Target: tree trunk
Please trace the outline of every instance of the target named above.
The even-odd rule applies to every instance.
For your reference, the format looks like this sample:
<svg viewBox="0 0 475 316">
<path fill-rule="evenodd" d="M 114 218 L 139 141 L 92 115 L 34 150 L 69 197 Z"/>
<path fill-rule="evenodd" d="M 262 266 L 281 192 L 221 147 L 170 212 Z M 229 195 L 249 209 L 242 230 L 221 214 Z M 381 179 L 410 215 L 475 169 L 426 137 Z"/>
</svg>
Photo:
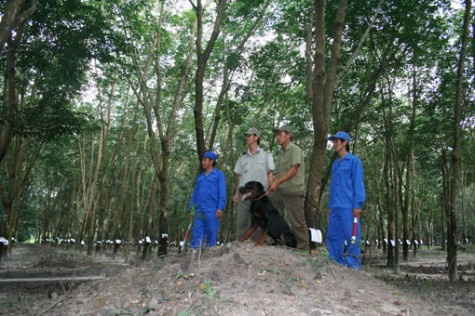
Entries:
<svg viewBox="0 0 475 316">
<path fill-rule="evenodd" d="M 410 235 L 411 239 L 411 244 L 413 247 L 413 254 L 414 258 L 416 257 L 417 253 L 417 249 L 419 245 L 420 238 L 420 234 L 418 229 L 420 226 L 419 221 L 418 223 L 419 213 L 420 207 L 418 201 L 416 202 L 416 196 L 418 192 L 413 192 L 411 200 L 411 210 L 412 208 L 411 217 L 411 228 Z"/>
<path fill-rule="evenodd" d="M 6 64 L 4 86 L 4 105 L 6 108 L 6 118 L 0 131 L 0 166 L 6 155 L 7 151 L 12 139 L 13 131 L 13 126 L 15 125 L 19 103 L 16 88 L 16 55 L 24 30 L 24 26 L 22 23 L 18 28 L 17 32 L 14 38 L 10 38 L 6 55 Z"/>
<path fill-rule="evenodd" d="M 26 182 L 37 160 L 40 155 L 41 147 L 33 152 L 29 152 L 29 141 L 19 137 L 14 137 L 12 144 L 11 157 L 3 162 L 6 166 L 5 171 L 5 177 L 0 180 L 0 196 L 3 209 L 3 217 L 2 222 L 3 236 L 8 240 L 15 236 L 17 224 L 19 218 L 18 214 L 21 210 L 22 205 L 26 192 L 29 187 Z M 12 243 L 9 243 L 9 249 L 11 249 Z M 8 160 L 8 166 L 6 163 Z"/>
<path fill-rule="evenodd" d="M 0 128 L 0 167 L 10 146 L 13 133 L 13 127 L 15 123 L 18 105 L 18 101 L 16 93 L 15 72 L 16 74 L 16 56 L 17 50 L 24 32 L 25 22 L 35 11 L 37 6 L 37 0 L 32 1 L 30 8 L 23 10 L 25 0 L 12 0 L 7 3 L 5 11 L 0 22 L 0 52 L 3 52 L 6 43 L 8 40 L 8 46 L 6 56 L 6 65 L 4 85 L 4 105 L 6 109 L 7 118 Z M 16 28 L 15 32 L 12 31 Z"/>
<path fill-rule="evenodd" d="M 392 268 L 394 264 L 394 254 L 393 250 L 394 248 L 391 242 L 394 238 L 394 218 L 393 203 L 391 194 L 390 175 L 390 169 L 388 160 L 390 159 L 388 156 L 388 149 L 386 148 L 385 162 L 383 172 L 385 176 L 384 180 L 386 192 L 385 197 L 385 204 L 387 211 L 387 239 L 385 244 L 387 245 L 387 267 Z M 388 146 L 386 143 L 386 147 Z"/>
<path fill-rule="evenodd" d="M 5 44 L 12 35 L 14 28 L 22 24 L 36 11 L 37 5 L 37 0 L 33 0 L 30 7 L 26 9 L 24 8 L 25 4 L 25 0 L 10 0 L 6 5 L 5 11 L 0 22 L 0 52 L 4 52 L 3 51 Z"/>
<path fill-rule="evenodd" d="M 178 82 L 174 95 L 173 105 L 170 110 L 166 126 L 164 126 L 161 111 L 163 111 L 161 102 L 162 76 L 160 66 L 161 28 L 163 22 L 164 10 L 164 2 L 162 2 L 155 40 L 149 51 L 145 67 L 141 70 L 139 58 L 132 56 L 137 76 L 140 83 L 140 91 L 132 85 L 135 94 L 143 107 L 147 124 L 147 130 L 150 141 L 150 153 L 155 170 L 154 175 L 160 182 L 160 192 L 159 237 L 160 243 L 159 254 L 167 254 L 168 225 L 168 210 L 169 206 L 168 193 L 168 181 L 170 170 L 170 143 L 175 135 L 174 128 L 178 111 L 186 95 L 183 91 L 190 71 L 193 51 L 192 42 L 200 20 L 192 27 L 190 43 L 185 65 Z M 156 204 L 156 193 L 158 189 L 158 184 L 154 178 L 152 186 L 152 194 L 149 198 L 147 206 L 147 213 L 149 217 L 147 220 L 146 228 L 144 233 L 151 236 L 152 232 L 152 226 Z M 155 71 L 157 77 L 155 91 L 155 97 L 152 97 L 153 90 L 148 88 L 146 80 L 147 75 L 151 66 L 151 61 L 154 51 L 158 52 L 158 56 L 155 62 Z M 201 14 L 201 4 L 199 0 L 199 11 L 195 6 L 195 10 Z M 143 260 L 148 256 L 144 246 Z M 212 46 L 218 34 L 213 33 L 212 39 L 214 35 Z M 207 47 L 205 54 L 211 54 Z M 157 143 L 160 140 L 160 148 Z M 222 15 L 217 14 L 222 18 Z"/>
<path fill-rule="evenodd" d="M 87 254 L 92 255 L 94 240 L 96 229 L 96 203 L 99 199 L 103 188 L 98 186 L 99 177 L 102 167 L 102 161 L 106 154 L 108 137 L 110 125 L 112 103 L 112 99 L 115 91 L 115 82 L 112 82 L 111 89 L 104 114 L 101 109 L 102 124 L 101 127 L 98 152 L 97 153 L 96 164 L 93 176 L 93 180 L 89 187 L 88 202 L 87 209 L 88 215 L 89 229 L 87 239 Z"/>
<path fill-rule="evenodd" d="M 195 80 L 195 101 L 194 112 L 197 149 L 198 156 L 202 154 L 206 151 L 205 144 L 204 126 L 203 119 L 203 89 L 204 77 L 206 69 L 206 66 L 219 34 L 226 6 L 227 0 L 219 0 L 217 7 L 217 15 L 211 35 L 205 50 L 202 49 L 203 27 L 203 9 L 201 0 L 198 0 L 196 5 L 192 3 L 194 9 L 197 17 L 197 34 L 196 43 L 197 65 Z"/>
<path fill-rule="evenodd" d="M 125 238 L 128 242 L 124 247 L 124 262 L 128 262 L 130 254 L 131 247 L 133 246 L 134 237 L 133 232 L 134 234 L 134 213 L 136 202 L 139 198 L 138 194 L 133 194 L 134 198 L 130 198 L 128 201 L 128 221 L 127 230 L 128 228 L 127 234 Z M 132 190 L 134 190 L 139 186 L 140 170 L 140 166 L 138 166 L 137 161 L 134 161 L 133 167 L 131 168 L 132 180 Z M 137 141 L 136 143 L 137 147 L 141 144 Z M 137 148 L 133 151 L 136 153 L 138 152 Z"/>
<path fill-rule="evenodd" d="M 121 169 L 117 170 L 116 169 L 121 163 L 117 162 L 118 153 L 124 146 L 124 141 L 126 137 L 125 132 L 127 130 L 124 123 L 129 122 L 130 114 L 125 111 L 120 125 L 118 138 L 115 143 L 114 148 L 108 158 L 107 164 L 104 169 L 103 176 L 100 182 L 100 189 L 98 206 L 99 212 L 97 228 L 97 232 L 98 250 L 105 251 L 105 239 L 113 239 L 117 212 L 113 212 L 111 208 L 116 209 L 116 193 L 112 188 L 112 184 L 116 182 L 116 177 L 119 176 Z M 133 129 L 135 133 L 137 127 L 135 123 L 138 109 L 138 103 L 134 107 L 129 107 L 133 112 L 133 124 L 129 128 Z M 116 170 L 115 172 L 108 172 L 111 170 Z M 107 228 L 105 225 L 106 221 L 108 223 Z"/>
<path fill-rule="evenodd" d="M 383 197 L 381 191 L 381 185 L 382 179 L 385 175 L 384 171 L 383 172 L 378 180 L 375 179 L 375 183 L 374 188 L 376 189 L 377 199 L 377 205 L 375 209 L 378 211 L 377 218 L 378 226 L 377 224 L 378 230 L 377 228 L 378 233 L 377 235 L 378 241 L 377 245 L 379 250 L 382 244 L 383 248 L 383 253 L 386 253 L 387 246 L 383 241 L 386 236 L 384 225 L 384 208 Z M 383 166 L 386 164 L 384 162 Z M 384 166 L 383 169 L 384 170 Z"/>
<path fill-rule="evenodd" d="M 152 237 L 151 234 L 154 216 L 154 213 L 156 209 L 157 203 L 158 178 L 154 173 L 152 183 L 149 194 L 146 210 L 145 223 L 143 231 L 144 236 Z M 142 260 L 147 259 L 149 255 L 150 247 L 144 243 L 142 256 Z"/>
<path fill-rule="evenodd" d="M 79 224 L 80 226 L 79 231 L 78 242 L 75 247 L 79 248 L 81 242 L 84 238 L 86 232 L 86 228 L 89 217 L 89 212 L 88 211 L 90 206 L 89 202 L 90 192 L 92 189 L 94 157 L 95 151 L 95 137 L 94 133 L 91 137 L 91 147 L 90 154 L 89 163 L 86 162 L 86 137 L 87 135 L 83 135 L 79 142 L 80 163 L 81 177 L 81 191 L 79 196 L 81 197 L 82 201 L 77 203 L 78 218 L 80 218 Z"/>
<path fill-rule="evenodd" d="M 397 241 L 396 217 L 395 212 L 397 212 L 396 201 L 396 195 L 394 195 L 395 179 L 397 176 L 393 164 L 396 163 L 392 146 L 393 129 L 392 120 L 392 104 L 391 95 L 392 91 L 390 86 L 388 94 L 390 100 L 384 100 L 383 96 L 383 101 L 387 103 L 387 113 L 385 113 L 384 121 L 385 129 L 384 135 L 385 145 L 384 171 L 385 179 L 384 178 L 386 192 L 385 193 L 385 204 L 387 211 L 387 233 L 388 231 L 387 242 L 388 249 L 387 258 L 387 265 L 390 269 L 395 267 L 395 257 L 398 240 Z"/>
<path fill-rule="evenodd" d="M 312 56 L 313 38 L 313 34 L 315 11 L 309 13 L 309 21 L 306 28 L 306 41 L 305 43 L 306 47 L 305 51 L 306 67 L 306 97 L 310 106 L 312 104 L 313 94 L 313 60 Z"/>
<path fill-rule="evenodd" d="M 400 231 L 399 208 L 401 207 L 401 203 L 398 203 L 398 198 L 396 198 L 402 194 L 400 191 L 401 182 L 398 175 L 398 161 L 397 157 L 393 153 L 392 158 L 393 159 L 392 166 L 392 175 L 391 179 L 393 180 L 392 188 L 393 186 L 393 191 L 391 194 L 395 203 L 393 211 L 394 211 L 394 237 L 395 245 L 394 252 L 393 271 L 396 275 L 400 274 Z"/>
<path fill-rule="evenodd" d="M 473 79 L 475 79 L 475 20 L 472 19 L 472 54 L 472 63 Z"/>
<path fill-rule="evenodd" d="M 471 12 L 471 0 L 465 0 L 465 12 L 463 24 L 463 32 L 461 44 L 460 55 L 458 63 L 456 93 L 455 97 L 453 126 L 454 132 L 450 165 L 449 202 L 449 208 L 447 232 L 448 234 L 447 256 L 449 267 L 448 277 L 450 281 L 455 281 L 457 278 L 457 227 L 456 219 L 457 211 L 457 203 L 459 170 L 460 140 L 461 128 L 460 124 L 461 118 L 463 79 L 465 58 Z"/>
<path fill-rule="evenodd" d="M 5 84 L 4 104 L 6 108 L 7 119 L 5 120 L 1 130 L 0 139 L 0 165 L 1 165 L 6 155 L 9 146 L 12 140 L 13 127 L 18 109 L 18 98 L 16 92 L 15 82 L 16 62 L 16 50 L 19 44 L 15 41 L 10 41 L 8 46 L 4 86 Z M 11 238 L 10 225 L 9 226 L 12 202 L 11 191 L 5 188 L 3 183 L 0 183 L 0 192 L 2 200 L 3 210 L 3 235 L 8 241 Z M 6 191 L 8 191 L 9 195 L 6 195 Z"/>
<path fill-rule="evenodd" d="M 159 242 L 158 255 L 168 255 L 168 248 L 167 244 L 169 236 L 168 235 L 168 217 L 169 205 L 168 182 L 170 170 L 170 155 L 169 146 L 168 142 L 162 142 L 162 148 L 166 147 L 166 152 L 162 152 L 163 162 L 163 169 L 159 176 L 160 184 L 160 197 L 159 230 Z"/>
<path fill-rule="evenodd" d="M 305 216 L 308 227 L 316 227 L 316 220 L 319 216 L 321 200 L 319 200 L 322 176 L 326 153 L 328 128 L 329 127 L 333 96 L 337 82 L 336 74 L 339 62 L 342 36 L 343 32 L 345 15 L 347 7 L 347 0 L 340 0 L 335 19 L 333 31 L 333 41 L 328 69 L 328 73 L 326 67 L 326 53 L 325 8 L 325 0 L 314 0 L 315 22 L 315 47 L 312 89 L 307 88 L 307 92 L 312 92 L 312 100 L 313 140 L 312 155 L 310 165 L 310 174 L 308 178 L 305 203 Z M 313 249 L 316 246 L 312 243 L 310 247 Z M 309 57 L 306 61 L 310 61 Z"/>
<path fill-rule="evenodd" d="M 462 239 L 462 243 L 465 244 L 468 237 L 468 219 L 466 207 L 465 203 L 466 199 L 465 195 L 466 185 L 466 180 L 465 173 L 463 170 L 463 165 L 462 167 L 462 171 L 460 176 L 461 178 L 461 187 L 462 185 L 461 192 L 462 193 L 461 200 L 461 207 L 463 226 Z"/>
<path fill-rule="evenodd" d="M 411 201 L 414 194 L 413 181 L 413 170 L 414 142 L 416 111 L 418 100 L 416 77 L 416 72 L 414 68 L 413 72 L 412 93 L 412 109 L 410 119 L 410 124 L 407 139 L 407 146 L 406 169 L 405 167 L 406 175 L 404 192 L 404 200 L 402 206 L 402 228 L 403 250 L 403 261 L 407 262 L 409 259 L 409 246 L 406 241 L 409 240 L 409 233 L 408 229 L 409 221 L 409 211 L 415 212 L 411 207 Z M 400 194 L 403 194 L 401 191 Z"/>
</svg>

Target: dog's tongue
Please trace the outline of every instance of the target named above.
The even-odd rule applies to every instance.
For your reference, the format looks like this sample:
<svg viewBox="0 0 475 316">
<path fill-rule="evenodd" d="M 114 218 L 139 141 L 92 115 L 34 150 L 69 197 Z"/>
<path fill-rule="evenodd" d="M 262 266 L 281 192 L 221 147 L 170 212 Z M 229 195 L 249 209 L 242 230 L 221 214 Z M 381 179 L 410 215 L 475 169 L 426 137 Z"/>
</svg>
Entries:
<svg viewBox="0 0 475 316">
<path fill-rule="evenodd" d="M 242 201 L 245 201 L 251 194 L 251 192 L 249 192 L 242 195 Z"/>
</svg>

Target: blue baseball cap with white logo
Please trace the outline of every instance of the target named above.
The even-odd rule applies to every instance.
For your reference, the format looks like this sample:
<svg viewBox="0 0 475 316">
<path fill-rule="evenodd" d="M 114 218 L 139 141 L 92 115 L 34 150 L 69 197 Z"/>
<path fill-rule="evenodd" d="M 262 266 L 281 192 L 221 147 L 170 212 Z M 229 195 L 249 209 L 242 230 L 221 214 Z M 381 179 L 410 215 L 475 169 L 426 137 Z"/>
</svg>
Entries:
<svg viewBox="0 0 475 316">
<path fill-rule="evenodd" d="M 332 141 L 338 138 L 339 139 L 345 140 L 349 142 L 351 142 L 351 138 L 346 132 L 340 131 L 335 134 L 336 135 L 332 135 L 327 139 L 330 141 Z"/>
</svg>

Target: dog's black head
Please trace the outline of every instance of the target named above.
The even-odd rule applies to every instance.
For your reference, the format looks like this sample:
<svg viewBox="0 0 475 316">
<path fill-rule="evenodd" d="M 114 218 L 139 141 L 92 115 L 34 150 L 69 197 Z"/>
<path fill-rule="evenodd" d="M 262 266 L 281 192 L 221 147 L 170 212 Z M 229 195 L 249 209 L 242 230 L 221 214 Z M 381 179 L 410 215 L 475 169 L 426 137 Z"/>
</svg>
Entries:
<svg viewBox="0 0 475 316">
<path fill-rule="evenodd" d="M 240 192 L 243 194 L 242 197 L 242 201 L 249 200 L 253 200 L 260 197 L 265 194 L 264 188 L 262 184 L 263 183 L 261 183 L 257 181 L 250 181 L 245 184 L 245 186 L 240 188 Z"/>
</svg>

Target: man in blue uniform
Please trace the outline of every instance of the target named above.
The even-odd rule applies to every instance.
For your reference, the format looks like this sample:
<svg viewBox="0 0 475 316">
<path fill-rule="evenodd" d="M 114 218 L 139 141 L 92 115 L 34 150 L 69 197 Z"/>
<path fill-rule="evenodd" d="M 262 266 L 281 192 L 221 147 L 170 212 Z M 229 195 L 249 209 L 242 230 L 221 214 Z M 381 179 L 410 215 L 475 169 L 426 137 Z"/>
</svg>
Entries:
<svg viewBox="0 0 475 316">
<path fill-rule="evenodd" d="M 361 253 L 360 238 L 360 223 L 359 219 L 356 234 L 356 242 L 351 241 L 354 217 L 359 218 L 361 214 L 361 209 L 365 201 L 364 178 L 362 164 L 359 158 L 350 153 L 349 143 L 351 142 L 351 137 L 346 133 L 341 131 L 336 134 L 329 137 L 328 140 L 333 142 L 333 149 L 338 154 L 338 158 L 332 163 L 332 179 L 330 187 L 329 210 L 329 221 L 326 239 L 330 257 L 338 263 L 360 270 L 361 266 L 360 253 Z M 347 252 L 344 256 L 345 240 L 347 244 Z"/>
<path fill-rule="evenodd" d="M 195 186 L 192 198 L 189 204 L 191 210 L 194 206 L 195 211 L 194 220 L 194 226 L 190 248 L 194 249 L 198 247 L 203 248 L 206 239 L 208 247 L 216 246 L 219 227 L 219 221 L 222 217 L 226 202 L 226 180 L 223 172 L 214 168 L 218 156 L 213 151 L 206 151 L 201 157 L 201 164 L 204 170 L 198 177 Z"/>
</svg>

